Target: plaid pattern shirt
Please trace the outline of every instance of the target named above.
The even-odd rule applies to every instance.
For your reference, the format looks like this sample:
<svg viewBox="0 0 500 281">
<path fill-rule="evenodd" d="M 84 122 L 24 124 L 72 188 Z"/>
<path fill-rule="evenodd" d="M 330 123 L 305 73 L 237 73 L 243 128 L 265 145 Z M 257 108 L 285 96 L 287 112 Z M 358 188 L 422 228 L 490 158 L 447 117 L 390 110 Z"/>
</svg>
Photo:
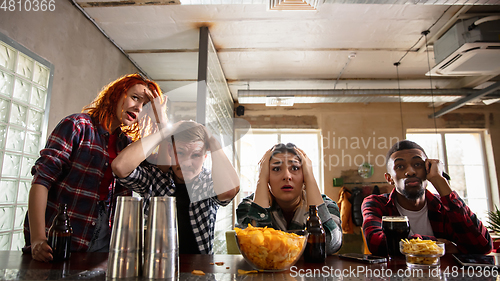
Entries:
<svg viewBox="0 0 500 281">
<path fill-rule="evenodd" d="M 485 254 L 490 252 L 492 248 L 492 240 L 487 230 L 482 223 L 463 201 L 455 191 L 448 195 L 441 197 L 426 190 L 425 194 L 428 208 L 428 217 L 435 236 L 428 236 L 414 235 L 410 238 L 416 238 L 436 240 L 436 238 L 443 238 L 455 243 L 460 251 L 464 253 L 472 253 Z M 362 207 L 364 221 L 363 222 L 363 230 L 370 252 L 376 255 L 386 255 L 387 251 L 386 246 L 386 239 L 382 229 L 382 216 L 400 216 L 395 204 L 396 196 L 396 192 L 394 189 L 390 194 L 372 195 L 365 198 Z"/>
<path fill-rule="evenodd" d="M 278 204 L 274 203 L 268 208 L 264 208 L 253 202 L 254 193 L 247 197 L 239 204 L 236 211 L 237 215 L 237 226 L 241 228 L 245 228 L 250 224 L 259 227 L 268 227 L 284 231 L 291 230 L 304 230 L 306 227 L 306 222 L 309 214 L 308 207 L 306 200 L 306 192 L 303 191 L 301 204 L 296 211 L 290 225 L 288 225 Z M 322 195 L 324 203 L 318 206 L 318 214 L 322 222 L 326 235 L 326 244 L 327 254 L 332 254 L 338 251 L 342 244 L 342 235 L 340 213 L 337 204 L 325 195 Z"/>
<path fill-rule="evenodd" d="M 205 167 L 192 184 L 187 186 L 191 201 L 189 208 L 189 216 L 195 238 L 201 254 L 213 254 L 214 228 L 215 230 L 216 215 L 219 205 L 226 206 L 231 201 L 220 201 L 217 197 L 213 189 L 213 181 L 210 172 Z M 173 172 L 171 169 L 166 173 L 162 172 L 157 166 L 146 163 L 143 163 L 134 170 L 131 174 L 124 178 L 117 178 L 118 182 L 145 197 L 146 205 L 146 212 L 147 214 L 148 202 L 149 197 L 162 196 L 171 196 L 175 194 L 176 189 Z"/>
<path fill-rule="evenodd" d="M 57 212 L 58 203 L 68 203 L 68 212 L 73 230 L 71 251 L 86 251 L 93 236 L 98 216 L 99 187 L 105 171 L 109 166 L 109 155 L 107 149 L 109 134 L 102 126 L 93 121 L 88 114 L 82 113 L 68 116 L 60 121 L 48 138 L 45 148 L 40 151 L 40 156 L 35 163 L 31 172 L 33 176 L 32 184 L 39 184 L 48 188 L 47 206 L 45 216 L 45 226 L 47 232 Z M 131 195 L 130 191 L 121 186 L 113 184 L 110 196 L 114 199 L 120 195 Z M 120 151 L 130 143 L 130 139 L 120 131 L 117 141 L 117 151 Z M 24 231 L 26 246 L 30 246 L 30 239 L 28 215 L 25 216 Z"/>
</svg>

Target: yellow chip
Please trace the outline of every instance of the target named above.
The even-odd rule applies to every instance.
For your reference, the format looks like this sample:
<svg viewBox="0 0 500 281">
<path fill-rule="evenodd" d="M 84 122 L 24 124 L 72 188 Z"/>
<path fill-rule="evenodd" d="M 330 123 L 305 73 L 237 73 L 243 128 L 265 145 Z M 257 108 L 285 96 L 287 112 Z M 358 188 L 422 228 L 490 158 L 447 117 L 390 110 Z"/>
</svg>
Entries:
<svg viewBox="0 0 500 281">
<path fill-rule="evenodd" d="M 248 270 L 250 271 L 238 269 L 238 274 L 242 275 L 249 274 L 255 274 L 259 272 L 260 271 L 254 270 Z"/>
<path fill-rule="evenodd" d="M 423 240 L 419 238 L 415 238 L 417 239 L 412 239 L 410 240 L 406 239 L 404 240 L 402 252 L 408 254 L 428 255 L 443 254 L 443 248 L 439 247 L 436 243 L 435 241 L 429 240 Z"/>
<path fill-rule="evenodd" d="M 205 275 L 205 273 L 203 271 L 199 270 L 193 270 L 191 273 L 194 275 Z"/>
</svg>

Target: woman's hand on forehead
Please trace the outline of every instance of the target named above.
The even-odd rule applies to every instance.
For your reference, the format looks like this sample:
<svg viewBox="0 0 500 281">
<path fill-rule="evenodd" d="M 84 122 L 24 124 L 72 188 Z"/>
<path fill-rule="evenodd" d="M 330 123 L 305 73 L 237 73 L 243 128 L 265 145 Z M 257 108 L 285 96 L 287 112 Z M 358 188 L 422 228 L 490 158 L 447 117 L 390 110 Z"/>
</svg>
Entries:
<svg viewBox="0 0 500 281">
<path fill-rule="evenodd" d="M 147 88 L 144 89 L 144 94 L 146 98 L 150 101 L 154 100 L 155 99 L 155 94 L 154 96 L 153 93 Z M 158 96 L 158 94 L 156 94 L 156 96 Z M 156 91 L 154 92 L 156 93 Z"/>
</svg>

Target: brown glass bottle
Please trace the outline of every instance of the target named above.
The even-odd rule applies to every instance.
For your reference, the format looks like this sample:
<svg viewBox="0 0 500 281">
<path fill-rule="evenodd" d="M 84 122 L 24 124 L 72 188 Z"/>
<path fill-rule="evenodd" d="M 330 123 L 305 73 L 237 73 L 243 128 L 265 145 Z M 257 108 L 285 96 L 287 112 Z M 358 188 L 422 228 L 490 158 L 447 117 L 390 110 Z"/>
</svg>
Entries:
<svg viewBox="0 0 500 281">
<path fill-rule="evenodd" d="M 58 213 L 54 219 L 48 233 L 48 244 L 52 249 L 53 261 L 58 261 L 68 259 L 70 256 L 70 250 L 72 233 L 72 229 L 70 223 L 69 217 L 67 211 L 67 204 L 60 204 L 58 207 Z"/>
<path fill-rule="evenodd" d="M 317 207 L 314 205 L 309 205 L 309 216 L 307 220 L 306 226 L 306 230 L 308 234 L 307 242 L 304 254 L 304 258 L 306 262 L 317 263 L 321 263 L 325 261 L 326 257 L 326 235 L 322 225 L 321 219 L 319 217 L 317 213 Z"/>
</svg>

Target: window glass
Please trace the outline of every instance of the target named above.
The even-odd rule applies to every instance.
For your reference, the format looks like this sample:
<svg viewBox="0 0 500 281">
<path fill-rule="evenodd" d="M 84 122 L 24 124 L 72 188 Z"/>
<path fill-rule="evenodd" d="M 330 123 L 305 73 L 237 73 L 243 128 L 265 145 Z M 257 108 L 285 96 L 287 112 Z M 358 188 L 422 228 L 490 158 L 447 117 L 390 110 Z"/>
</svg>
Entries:
<svg viewBox="0 0 500 281">
<path fill-rule="evenodd" d="M 486 222 L 487 213 L 489 206 L 487 191 L 486 173 L 487 169 L 485 164 L 481 133 L 450 133 L 443 132 L 439 133 L 417 133 L 407 134 L 407 138 L 420 144 L 424 149 L 429 157 L 439 159 L 445 163 L 445 170 L 451 177 L 450 184 L 451 188 L 456 191 L 468 206 L 478 217 L 483 223 Z M 434 187 L 428 187 L 431 192 L 437 193 Z"/>
<path fill-rule="evenodd" d="M 1 40 L 4 36 L 0 33 L 0 184 L 1 188 L 0 195 L 0 250 L 20 250 L 25 243 L 22 232 L 22 228 L 28 205 L 28 196 L 31 185 L 31 169 L 41 148 L 45 142 L 44 135 L 48 126 L 43 122 L 48 114 L 46 106 L 49 95 L 50 73 L 53 69 L 50 64 L 23 47 L 14 43 L 10 45 Z"/>
</svg>

